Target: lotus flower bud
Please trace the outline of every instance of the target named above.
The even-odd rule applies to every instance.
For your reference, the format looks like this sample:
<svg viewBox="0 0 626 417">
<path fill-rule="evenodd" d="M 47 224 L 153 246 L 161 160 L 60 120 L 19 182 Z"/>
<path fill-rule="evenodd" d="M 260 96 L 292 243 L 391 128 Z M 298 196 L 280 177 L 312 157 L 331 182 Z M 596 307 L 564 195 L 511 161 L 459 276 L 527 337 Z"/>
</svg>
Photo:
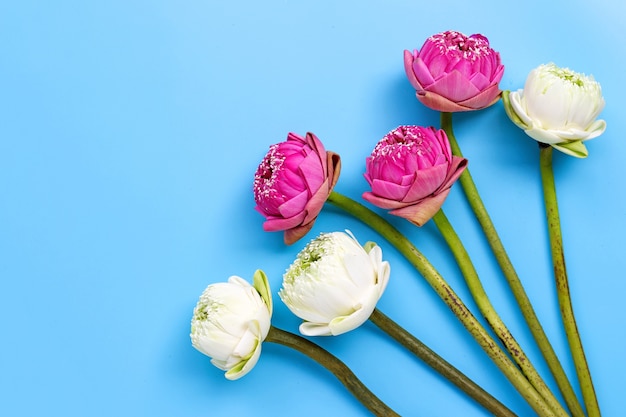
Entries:
<svg viewBox="0 0 626 417">
<path fill-rule="evenodd" d="M 371 187 L 371 191 L 365 192 L 363 198 L 374 205 L 384 209 L 389 209 L 391 214 L 405 218 L 420 227 L 434 216 L 441 207 L 453 184 L 460 176 L 467 165 L 467 160 L 453 155 L 445 132 L 431 127 L 409 126 L 400 126 L 387 134 L 375 147 L 372 153 L 366 160 L 366 169 L 365 178 Z"/>
<path fill-rule="evenodd" d="M 498 100 L 500 95 L 499 84 L 504 72 L 499 53 L 492 49 L 487 38 L 479 34 L 468 36 L 455 31 L 448 31 L 428 37 L 420 50 L 404 51 L 404 61 L 405 71 L 410 82 L 415 89 L 418 100 L 431 109 L 443 112 L 455 112 L 477 110 L 490 106 Z"/>
<path fill-rule="evenodd" d="M 572 156 L 584 158 L 588 153 L 583 141 L 598 137 L 606 128 L 606 121 L 597 119 L 605 104 L 600 85 L 593 77 L 578 73 L 566 68 L 561 68 L 552 63 L 538 66 L 529 73 L 524 88 L 517 91 L 504 94 L 505 109 L 509 118 L 529 136 L 539 142 L 543 143 Z"/>
<path fill-rule="evenodd" d="M 226 282 L 212 284 L 207 287 L 200 297 L 193 314 L 190 337 L 194 348 L 212 358 L 211 363 L 220 369 L 227 371 L 224 376 L 231 381 L 240 378 L 250 371 L 258 361 L 261 351 L 261 346 L 267 335 L 271 325 L 272 303 L 267 279 L 264 273 L 259 270 L 254 274 L 254 287 L 238 276 L 233 276 Z"/>
<path fill-rule="evenodd" d="M 305 138 L 290 132 L 286 141 L 271 146 L 256 172 L 253 187 L 256 210 L 266 218 L 262 228 L 266 231 L 285 231 L 284 238 L 286 244 L 292 244 L 301 238 L 310 230 L 338 179 L 340 170 L 340 158 L 338 154 L 326 151 L 320 140 L 313 133 L 307 133 Z"/>
<path fill-rule="evenodd" d="M 305 335 L 313 336 L 322 335 L 338 335 L 356 328 L 366 321 L 372 313 L 388 282 L 390 271 L 389 263 L 382 260 L 382 249 L 371 242 L 362 247 L 352 235 L 342 232 L 325 233 L 314 239 L 298 254 L 297 258 L 284 275 L 283 282 L 279 295 L 282 300 L 293 313 L 304 320 L 300 327 L 300 332 Z"/>
</svg>

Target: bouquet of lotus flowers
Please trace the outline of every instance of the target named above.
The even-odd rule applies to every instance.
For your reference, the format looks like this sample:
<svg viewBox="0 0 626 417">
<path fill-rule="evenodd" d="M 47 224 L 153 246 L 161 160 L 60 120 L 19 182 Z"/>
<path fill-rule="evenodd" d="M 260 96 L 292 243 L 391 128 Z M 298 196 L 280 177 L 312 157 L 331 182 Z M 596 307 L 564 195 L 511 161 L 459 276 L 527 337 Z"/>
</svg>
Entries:
<svg viewBox="0 0 626 417">
<path fill-rule="evenodd" d="M 531 71 L 522 90 L 501 92 L 499 84 L 504 72 L 499 53 L 491 48 L 487 37 L 448 31 L 430 36 L 418 50 L 404 52 L 404 69 L 420 103 L 441 113 L 441 126 L 400 125 L 377 142 L 364 162 L 364 176 L 370 189 L 362 192 L 362 203 L 335 190 L 341 169 L 340 153 L 329 151 L 314 133 L 288 133 L 286 141 L 272 144 L 256 170 L 252 187 L 257 211 L 264 217 L 263 230 L 283 233 L 285 245 L 295 245 L 309 233 L 326 205 L 333 205 L 367 225 L 381 237 L 381 243 L 367 242 L 363 244 L 348 230 L 331 230 L 312 237 L 285 271 L 278 297 L 302 322 L 298 334 L 281 329 L 272 322 L 272 295 L 265 272 L 257 270 L 251 283 L 235 275 L 226 282 L 209 285 L 200 298 L 192 316 L 191 335 L 193 347 L 212 358 L 212 364 L 226 372 L 226 379 L 237 379 L 250 372 L 259 359 L 264 342 L 281 343 L 308 356 L 330 371 L 374 415 L 389 416 L 398 414 L 369 390 L 344 363 L 314 342 L 316 337 L 341 335 L 353 331 L 368 321 L 459 388 L 459 393 L 470 396 L 494 416 L 515 416 L 510 409 L 377 308 L 377 304 L 393 277 L 390 263 L 384 259 L 385 245 L 393 247 L 415 268 L 415 278 L 425 280 L 538 416 L 600 416 L 600 412 L 570 298 L 552 164 L 552 150 L 583 159 L 588 153 L 584 142 L 602 134 L 607 124 L 598 118 L 604 106 L 600 85 L 591 77 L 548 63 Z M 554 279 L 562 321 L 576 372 L 576 381 L 568 378 L 508 256 L 474 182 L 453 131 L 453 113 L 479 111 L 502 101 L 509 119 L 539 144 L 539 162 L 546 215 L 546 229 L 551 245 L 554 276 L 544 279 Z M 476 221 L 480 225 L 534 339 L 560 392 L 554 393 L 494 307 L 468 253 L 443 209 L 447 195 L 458 180 Z M 420 227 L 432 220 L 456 260 L 478 312 L 473 312 L 440 272 L 387 216 L 406 219 L 408 227 Z M 476 315 L 485 317 L 486 326 Z M 583 395 L 576 395 L 576 384 Z"/>
</svg>

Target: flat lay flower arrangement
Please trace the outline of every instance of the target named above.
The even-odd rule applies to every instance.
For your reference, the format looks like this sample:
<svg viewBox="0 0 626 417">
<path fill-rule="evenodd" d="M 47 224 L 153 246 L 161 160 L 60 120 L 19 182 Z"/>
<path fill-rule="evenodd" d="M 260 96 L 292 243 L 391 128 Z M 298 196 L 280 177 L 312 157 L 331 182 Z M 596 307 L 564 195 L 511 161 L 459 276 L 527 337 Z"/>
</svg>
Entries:
<svg viewBox="0 0 626 417">
<path fill-rule="evenodd" d="M 191 343 L 232 381 L 252 372 L 262 353 L 264 343 L 279 343 L 301 352 L 325 367 L 375 416 L 398 416 L 393 405 L 384 403 L 338 358 L 318 345 L 315 338 L 349 333 L 368 321 L 456 386 L 460 395 L 469 396 L 495 416 L 515 416 L 510 409 L 377 308 L 377 304 L 390 282 L 392 267 L 383 254 L 388 246 L 397 249 L 415 270 L 415 279 L 425 280 L 538 416 L 600 416 L 600 411 L 571 301 L 552 164 L 553 150 L 580 159 L 589 155 L 585 142 L 604 133 L 606 122 L 598 118 L 605 105 L 599 82 L 588 76 L 553 63 L 543 63 L 529 73 L 525 85 L 517 91 L 502 91 L 499 86 L 505 69 L 498 52 L 491 48 L 485 36 L 448 31 L 430 36 L 419 49 L 404 52 L 404 68 L 408 79 L 407 88 L 413 88 L 420 103 L 441 113 L 441 126 L 400 125 L 371 146 L 372 152 L 364 162 L 363 176 L 370 188 L 354 198 L 334 191 L 341 174 L 341 152 L 326 149 L 322 140 L 313 133 L 288 133 L 285 141 L 269 145 L 269 150 L 258 166 L 250 185 L 264 231 L 283 233 L 285 245 L 303 245 L 292 265 L 286 265 L 281 288 L 275 292 L 261 268 L 248 278 L 233 275 L 222 282 L 210 284 L 200 296 L 191 321 Z M 470 174 L 471 157 L 463 156 L 453 130 L 453 113 L 479 111 L 502 102 L 508 118 L 538 144 L 537 167 L 540 171 L 546 224 L 536 225 L 545 229 L 550 242 L 553 275 L 542 278 L 553 281 L 559 304 L 559 314 L 576 372 L 574 379 L 567 376 L 527 295 Z M 553 392 L 493 306 L 468 253 L 442 208 L 450 190 L 454 186 L 461 187 L 473 216 L 482 229 L 497 262 L 559 392 Z M 478 311 L 470 311 L 469 300 L 463 300 L 440 272 L 388 217 L 407 219 L 406 227 L 420 227 L 432 220 L 452 253 Z M 335 230 L 308 236 L 316 220 L 326 205 L 333 205 L 368 226 L 381 237 L 379 242 L 362 242 L 348 230 Z M 278 298 L 302 321 L 298 329 L 287 331 L 272 319 L 273 304 Z M 419 306 L 406 306 L 417 317 Z M 484 317 L 487 327 L 477 317 Z"/>
</svg>

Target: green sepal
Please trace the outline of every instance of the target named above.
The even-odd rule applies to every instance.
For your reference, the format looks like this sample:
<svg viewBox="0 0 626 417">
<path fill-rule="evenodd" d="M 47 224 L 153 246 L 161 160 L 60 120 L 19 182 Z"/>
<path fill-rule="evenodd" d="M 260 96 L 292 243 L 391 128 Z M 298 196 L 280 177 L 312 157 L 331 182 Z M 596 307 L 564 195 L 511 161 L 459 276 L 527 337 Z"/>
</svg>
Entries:
<svg viewBox="0 0 626 417">
<path fill-rule="evenodd" d="M 582 140 L 577 140 L 579 141 L 566 142 L 550 145 L 554 148 L 566 154 L 579 158 L 585 158 L 589 155 L 587 149 Z"/>
<path fill-rule="evenodd" d="M 505 89 L 502 93 L 502 99 L 504 108 L 507 115 L 513 123 L 524 130 L 528 129 L 528 127 L 515 112 L 512 108 L 509 97 L 510 91 Z"/>
<path fill-rule="evenodd" d="M 268 307 L 269 312 L 271 317 L 273 308 L 272 298 L 269 283 L 266 275 L 261 269 L 256 270 L 253 276 L 253 286 L 258 292 Z"/>
<path fill-rule="evenodd" d="M 368 242 L 367 241 L 363 247 L 366 253 L 369 253 L 371 250 L 373 248 L 377 246 L 378 246 L 375 242 L 369 241 Z"/>
</svg>

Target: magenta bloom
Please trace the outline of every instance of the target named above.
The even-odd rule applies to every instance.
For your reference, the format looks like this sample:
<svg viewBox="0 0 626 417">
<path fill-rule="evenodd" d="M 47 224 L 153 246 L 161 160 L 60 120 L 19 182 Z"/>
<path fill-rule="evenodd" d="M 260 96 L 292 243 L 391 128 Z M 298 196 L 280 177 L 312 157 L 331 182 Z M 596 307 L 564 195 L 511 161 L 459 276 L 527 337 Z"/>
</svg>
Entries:
<svg viewBox="0 0 626 417">
<path fill-rule="evenodd" d="M 420 50 L 404 51 L 404 62 L 405 70 L 410 82 L 415 89 L 418 100 L 431 109 L 443 112 L 453 112 L 479 110 L 494 104 L 500 97 L 499 83 L 503 75 L 504 67 L 501 62 L 499 53 L 490 48 L 488 39 L 480 34 L 475 34 L 468 37 L 461 33 L 453 31 L 447 31 L 429 37 Z"/>
<path fill-rule="evenodd" d="M 400 126 L 387 134 L 375 147 L 372 153 L 366 160 L 366 171 L 364 175 L 371 188 L 371 192 L 364 192 L 363 198 L 374 205 L 384 209 L 391 209 L 390 213 L 407 219 L 418 226 L 421 226 L 434 216 L 441 207 L 453 184 L 459 177 L 467 165 L 467 160 L 453 155 L 445 132 L 432 127 L 408 126 Z"/>
<path fill-rule="evenodd" d="M 263 225 L 264 231 L 285 231 L 284 238 L 286 244 L 292 244 L 305 235 L 312 227 L 317 217 L 338 179 L 340 170 L 340 158 L 338 154 L 326 151 L 320 140 L 313 133 L 307 133 L 305 138 L 290 132 L 286 141 L 272 145 L 256 171 L 253 188 L 257 211 L 267 218 Z"/>
</svg>

